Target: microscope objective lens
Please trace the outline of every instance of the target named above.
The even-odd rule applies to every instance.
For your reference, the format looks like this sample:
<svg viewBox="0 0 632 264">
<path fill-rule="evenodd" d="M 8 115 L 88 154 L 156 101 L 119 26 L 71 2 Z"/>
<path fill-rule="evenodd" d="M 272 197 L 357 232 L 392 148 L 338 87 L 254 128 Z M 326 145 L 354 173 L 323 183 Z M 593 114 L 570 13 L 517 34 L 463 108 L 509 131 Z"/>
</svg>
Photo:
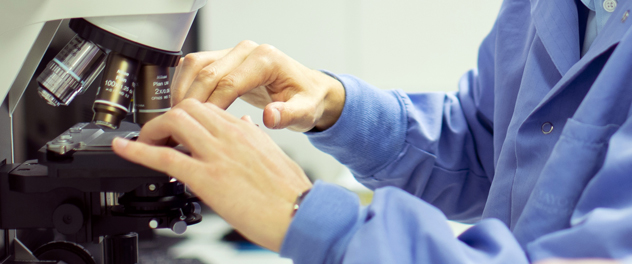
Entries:
<svg viewBox="0 0 632 264">
<path fill-rule="evenodd" d="M 120 126 L 121 121 L 125 118 L 130 111 L 129 107 L 132 100 L 136 83 L 136 77 L 140 68 L 140 63 L 136 60 L 125 57 L 115 52 L 110 52 L 106 64 L 102 81 L 93 106 L 94 116 L 92 121 L 98 125 L 116 129 Z"/>
<path fill-rule="evenodd" d="M 84 92 L 104 68 L 106 55 L 97 45 L 78 36 L 75 36 L 56 56 L 53 60 L 48 63 L 44 71 L 39 75 L 37 79 L 39 86 L 38 93 L 43 98 L 52 106 L 67 105 L 74 99 L 76 95 Z"/>
<path fill-rule="evenodd" d="M 135 122 L 142 126 L 150 120 L 162 114 L 171 109 L 171 98 L 170 81 L 169 68 L 153 65 L 143 65 L 141 68 L 138 79 L 139 85 L 135 95 L 135 109 L 134 118 Z"/>
</svg>

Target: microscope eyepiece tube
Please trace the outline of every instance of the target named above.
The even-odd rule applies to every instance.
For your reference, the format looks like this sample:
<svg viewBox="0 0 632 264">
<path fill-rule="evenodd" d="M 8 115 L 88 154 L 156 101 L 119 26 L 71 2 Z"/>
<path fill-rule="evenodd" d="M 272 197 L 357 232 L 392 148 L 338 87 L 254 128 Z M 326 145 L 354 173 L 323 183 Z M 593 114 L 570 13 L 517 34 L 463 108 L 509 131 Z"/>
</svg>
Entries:
<svg viewBox="0 0 632 264">
<path fill-rule="evenodd" d="M 134 101 L 135 105 L 134 122 L 142 126 L 150 120 L 162 114 L 171 109 L 171 98 L 170 81 L 169 68 L 155 65 L 143 65 L 141 67 L 138 79 L 138 87 L 135 94 Z"/>
<path fill-rule="evenodd" d="M 119 127 L 121 122 L 127 115 L 130 111 L 129 107 L 131 102 L 136 84 L 136 77 L 140 68 L 140 62 L 121 55 L 115 52 L 110 52 L 108 56 L 104 73 L 93 107 L 94 114 L 93 118 L 93 122 L 99 125 L 115 129 Z"/>
<path fill-rule="evenodd" d="M 106 55 L 97 45 L 76 35 L 56 56 L 53 60 L 49 62 L 43 72 L 39 75 L 37 79 L 39 86 L 38 93 L 43 98 L 52 106 L 67 105 L 73 100 L 76 95 L 84 92 L 104 68 Z"/>
</svg>

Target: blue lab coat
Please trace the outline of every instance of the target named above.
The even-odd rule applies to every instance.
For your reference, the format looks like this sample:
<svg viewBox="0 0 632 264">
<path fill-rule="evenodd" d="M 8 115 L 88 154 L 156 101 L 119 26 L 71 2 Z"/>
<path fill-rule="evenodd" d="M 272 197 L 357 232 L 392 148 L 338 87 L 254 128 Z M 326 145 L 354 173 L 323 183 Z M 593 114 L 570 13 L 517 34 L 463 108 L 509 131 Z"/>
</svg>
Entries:
<svg viewBox="0 0 632 264">
<path fill-rule="evenodd" d="M 581 59 L 577 9 L 573 0 L 505 0 L 495 25 L 480 47 L 477 69 L 466 73 L 460 81 L 458 92 L 409 94 L 399 91 L 382 91 L 350 75 L 335 75 L 343 83 L 347 95 L 342 115 L 336 124 L 326 131 L 307 134 L 314 144 L 348 166 L 360 182 L 376 190 L 372 204 L 361 208 L 356 196 L 337 186 L 318 181 L 304 200 L 287 233 L 280 254 L 302 263 L 525 263 L 551 257 L 578 258 L 591 257 L 622 258 L 632 254 L 632 119 L 630 115 L 632 100 L 632 18 L 627 18 L 632 7 L 632 1 L 622 0 L 586 54 Z M 455 239 L 445 218 L 476 224 Z"/>
</svg>

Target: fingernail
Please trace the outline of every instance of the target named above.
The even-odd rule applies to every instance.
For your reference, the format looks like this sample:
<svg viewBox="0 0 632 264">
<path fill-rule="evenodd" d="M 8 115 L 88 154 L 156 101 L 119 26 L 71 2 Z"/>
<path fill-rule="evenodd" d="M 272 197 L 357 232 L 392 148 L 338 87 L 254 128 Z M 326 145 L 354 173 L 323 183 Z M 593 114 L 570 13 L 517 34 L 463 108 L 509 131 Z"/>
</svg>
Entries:
<svg viewBox="0 0 632 264">
<path fill-rule="evenodd" d="M 274 108 L 272 108 L 272 112 L 273 116 L 274 124 L 273 128 L 275 128 L 279 125 L 281 117 L 281 115 L 278 109 Z"/>
<path fill-rule="evenodd" d="M 129 142 L 130 141 L 119 137 L 115 137 L 112 143 L 112 144 L 116 146 L 116 148 L 120 149 L 124 149 L 128 144 Z"/>
</svg>

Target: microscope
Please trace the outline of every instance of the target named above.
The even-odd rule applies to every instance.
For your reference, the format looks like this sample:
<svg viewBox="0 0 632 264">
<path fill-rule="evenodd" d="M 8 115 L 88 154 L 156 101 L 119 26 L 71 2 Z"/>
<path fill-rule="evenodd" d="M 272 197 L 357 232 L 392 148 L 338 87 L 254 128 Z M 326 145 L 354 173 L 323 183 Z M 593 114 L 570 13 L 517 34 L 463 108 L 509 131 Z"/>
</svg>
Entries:
<svg viewBox="0 0 632 264">
<path fill-rule="evenodd" d="M 181 183 L 167 175 L 124 160 L 111 151 L 111 142 L 116 136 L 134 140 L 143 124 L 171 108 L 169 69 L 179 63 L 183 43 L 198 9 L 206 4 L 206 0 L 119 0 L 97 1 L 75 0 L 22 0 L 3 2 L 0 7 L 0 145 L 0 264 L 24 263 L 97 264 L 91 254 L 77 243 L 93 242 L 101 245 L 103 264 L 138 264 L 138 232 L 159 228 L 168 228 L 181 235 L 188 226 L 201 221 L 199 200 Z M 37 78 L 39 96 L 52 106 L 65 106 L 96 81 L 99 85 L 93 108 L 94 114 L 92 122 L 78 123 L 49 142 L 39 150 L 37 159 L 14 163 L 13 113 L 50 42 L 63 20 L 69 20 L 68 26 L 77 34 L 49 63 Z M 27 248 L 16 236 L 16 229 L 51 229 L 63 235 L 64 241 L 52 241 L 37 248 Z M 134 122 L 122 121 L 132 114 Z"/>
</svg>

